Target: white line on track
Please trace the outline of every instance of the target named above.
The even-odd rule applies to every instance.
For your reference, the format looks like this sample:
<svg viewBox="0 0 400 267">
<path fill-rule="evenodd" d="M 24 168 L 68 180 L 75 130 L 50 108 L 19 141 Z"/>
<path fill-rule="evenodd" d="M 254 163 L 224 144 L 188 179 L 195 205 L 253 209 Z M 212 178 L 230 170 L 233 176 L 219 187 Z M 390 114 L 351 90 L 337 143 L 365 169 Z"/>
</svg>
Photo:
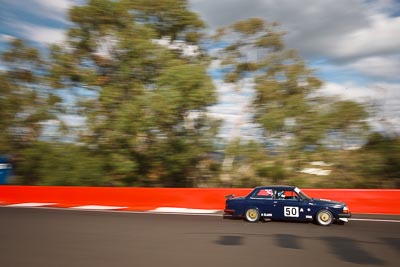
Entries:
<svg viewBox="0 0 400 267">
<path fill-rule="evenodd" d="M 49 206 L 54 205 L 59 203 L 42 203 L 31 202 L 27 203 L 25 203 L 11 204 L 6 206 L 13 207 L 38 207 Z"/>
<path fill-rule="evenodd" d="M 174 213 L 178 214 L 182 213 L 199 214 L 213 214 L 219 212 L 219 210 L 215 210 L 199 209 L 182 208 L 168 207 L 159 207 L 153 210 L 150 210 L 150 212 L 169 213 Z"/>
<path fill-rule="evenodd" d="M 113 206 L 95 205 L 85 205 L 83 206 L 77 206 L 71 207 L 72 209 L 89 210 L 114 210 L 125 209 L 129 207 Z"/>
<path fill-rule="evenodd" d="M 170 215 L 176 215 L 193 216 L 203 216 L 218 217 L 222 217 L 222 214 L 210 213 L 191 213 L 173 212 L 168 212 L 150 211 L 145 211 L 143 212 L 130 212 L 133 213 L 140 213 L 153 214 Z"/>
<path fill-rule="evenodd" d="M 371 219 L 355 218 L 349 218 L 350 221 L 361 221 L 378 222 L 387 222 L 400 223 L 400 220 L 396 220 L 384 219 Z"/>
<path fill-rule="evenodd" d="M 192 216 L 203 216 L 218 217 L 222 217 L 222 214 L 210 213 L 193 213 L 171 212 L 161 212 L 153 210 L 154 211 L 133 211 L 127 210 L 105 209 L 85 209 L 67 208 L 51 207 L 47 207 L 43 205 L 37 206 L 32 206 L 27 205 L 23 206 L 19 204 L 15 204 L 11 205 L 0 206 L 1 207 L 8 207 L 15 208 L 13 207 L 30 208 L 40 209 L 53 210 L 65 210 L 85 212 L 103 212 L 114 213 L 137 214 L 146 214 L 165 215 L 169 215 Z M 400 223 L 400 218 L 399 220 L 391 219 L 385 219 L 363 218 L 349 218 L 349 221 L 356 221 L 377 222 Z M 55 203 L 39 203 L 44 204 L 50 205 Z M 28 203 L 20 203 L 23 204 L 30 204 Z"/>
</svg>

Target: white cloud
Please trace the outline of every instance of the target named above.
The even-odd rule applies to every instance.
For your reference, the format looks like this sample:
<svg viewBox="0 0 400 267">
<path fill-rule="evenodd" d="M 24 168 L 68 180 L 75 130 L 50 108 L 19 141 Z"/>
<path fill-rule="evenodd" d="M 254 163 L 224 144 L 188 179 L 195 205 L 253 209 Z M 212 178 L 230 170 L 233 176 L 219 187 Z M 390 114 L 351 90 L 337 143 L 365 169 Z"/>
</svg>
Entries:
<svg viewBox="0 0 400 267">
<path fill-rule="evenodd" d="M 14 11 L 23 10 L 25 15 L 22 19 L 21 14 L 16 13 L 10 14 L 6 14 L 8 18 L 13 17 L 19 20 L 23 20 L 30 19 L 29 17 L 25 17 L 26 14 L 33 15 L 42 19 L 52 20 L 63 23 L 67 23 L 67 10 L 73 6 L 78 4 L 83 1 L 77 0 L 27 0 L 29 1 L 1 0 L 3 6 L 10 8 L 9 11 Z"/>
<path fill-rule="evenodd" d="M 32 13 L 40 14 L 42 16 L 49 19 L 61 22 L 66 23 L 68 22 L 67 17 L 67 10 L 77 3 L 77 1 L 71 0 L 31 0 L 36 8 L 32 9 Z"/>
<path fill-rule="evenodd" d="M 292 0 L 221 0 L 217 1 L 205 0 L 191 0 L 191 5 L 195 11 L 198 11 L 211 27 L 218 27 L 227 25 L 239 20 L 255 17 L 265 18 L 268 21 L 276 21 L 282 24 L 282 29 L 288 32 L 287 39 L 289 46 L 298 49 L 305 55 L 313 55 L 328 50 L 341 39 L 341 36 L 359 29 L 369 23 L 367 18 L 368 14 L 369 6 L 364 4 L 362 0 L 326 0 L 322 1 L 314 0 L 308 0 L 296 1 L 296 3 Z"/>
<path fill-rule="evenodd" d="M 249 109 L 254 93 L 253 85 L 254 85 L 253 79 L 247 78 L 237 85 L 222 82 L 221 80 L 214 81 L 219 95 L 219 103 L 209 108 L 208 115 L 223 120 L 224 122 L 219 136 L 226 139 L 230 140 L 239 136 L 245 139 L 257 139 L 259 132 L 255 125 L 250 122 L 250 118 L 251 114 Z M 217 69 L 219 66 L 217 61 L 211 68 Z"/>
<path fill-rule="evenodd" d="M 378 57 L 371 57 L 363 58 L 347 65 L 350 68 L 358 71 L 366 75 L 390 80 L 399 80 L 400 68 L 400 55 L 398 56 Z M 399 27 L 400 30 L 400 24 Z M 399 46 L 400 48 L 400 43 Z"/>
<path fill-rule="evenodd" d="M 304 56 L 308 58 L 324 58 L 328 57 L 338 61 L 354 60 L 354 58 L 379 56 L 383 53 L 399 54 L 400 40 L 400 18 L 391 16 L 393 12 L 400 10 L 400 4 L 393 0 L 374 1 L 354 0 L 308 0 L 296 1 L 295 5 L 293 0 L 222 0 L 218 1 L 204 0 L 190 0 L 191 5 L 194 10 L 199 12 L 204 19 L 214 28 L 230 24 L 236 21 L 253 17 L 258 17 L 281 23 L 281 28 L 287 31 L 286 41 L 289 47 L 296 49 Z"/>
<path fill-rule="evenodd" d="M 396 54 L 400 53 L 400 17 L 390 17 L 380 14 L 368 16 L 369 23 L 365 25 L 365 26 L 339 37 L 342 37 L 336 41 L 337 45 L 333 47 L 332 53 L 339 57 L 357 57 L 381 54 Z"/>
<path fill-rule="evenodd" d="M 325 95 L 339 97 L 343 99 L 352 100 L 363 102 L 379 97 L 377 91 L 372 88 L 361 86 L 351 82 L 341 83 L 343 84 L 328 82 L 323 86 L 319 92 Z"/>
<path fill-rule="evenodd" d="M 65 40 L 65 30 L 48 27 L 46 27 L 25 23 L 21 23 L 19 24 L 15 24 L 13 25 L 19 32 L 23 37 L 25 39 L 26 39 L 43 44 L 59 43 Z"/>
<path fill-rule="evenodd" d="M 364 101 L 368 99 L 374 100 L 397 101 L 399 102 L 398 108 L 400 111 L 400 83 L 383 83 L 379 82 L 373 83 L 363 86 L 358 85 L 355 83 L 349 82 L 341 83 L 337 83 L 327 82 L 320 90 L 320 92 L 327 95 L 335 96 L 339 96 L 344 99 L 347 99 L 360 101 Z"/>
<path fill-rule="evenodd" d="M 227 103 L 236 104 L 242 106 L 244 102 L 245 103 L 250 101 L 250 98 L 242 96 L 243 95 L 233 92 L 227 92 L 221 96 L 219 100 L 223 103 Z"/>
<path fill-rule="evenodd" d="M 382 83 L 380 82 L 368 84 L 367 86 L 360 86 L 354 83 L 348 82 L 343 84 L 335 83 L 326 83 L 320 91 L 321 95 L 335 96 L 345 100 L 353 100 L 364 104 L 373 111 L 372 116 L 369 121 L 369 124 L 375 129 L 380 130 L 384 130 L 387 132 L 400 133 L 400 83 Z"/>
<path fill-rule="evenodd" d="M 0 42 L 9 42 L 15 39 L 15 37 L 10 35 L 4 34 L 0 34 Z"/>
<path fill-rule="evenodd" d="M 347 99 L 353 99 L 366 101 L 374 99 L 383 105 L 382 109 L 388 119 L 392 124 L 399 125 L 400 85 L 397 81 L 400 70 L 400 17 L 393 16 L 400 11 L 400 2 L 396 0 L 304 0 L 300 1 L 286 0 L 221 0 L 217 1 L 205 0 L 189 0 L 190 5 L 194 11 L 200 12 L 201 17 L 213 28 L 230 24 L 238 20 L 254 17 L 260 17 L 270 21 L 277 21 L 282 24 L 281 28 L 288 32 L 285 40 L 289 47 L 297 49 L 308 60 L 319 58 L 327 59 L 323 66 L 325 73 L 331 71 L 331 75 L 325 75 L 329 80 L 335 73 L 339 74 L 356 72 L 375 82 L 361 86 L 351 75 L 344 76 L 347 81 L 339 83 L 327 82 L 322 91 L 331 95 L 338 94 Z M 211 112 L 228 120 L 231 125 L 235 124 L 238 119 L 245 117 L 242 113 L 247 112 L 246 108 L 251 100 L 253 93 L 250 80 L 236 87 L 219 81 L 214 81 L 216 85 L 219 95 L 220 104 L 211 108 Z M 4 16 L 3 25 L 7 26 L 19 36 L 42 44 L 57 43 L 62 42 L 65 38 L 63 29 L 40 26 L 34 21 L 24 17 L 17 13 Z M 72 5 L 82 3 L 82 0 L 32 0 L 28 1 L 2 0 L 2 4 L 20 8 L 24 12 L 49 21 L 48 25 L 55 21 L 67 24 L 67 11 Z M 209 70 L 214 72 L 219 66 L 219 61 L 214 61 Z M 13 36 L 7 35 L 0 35 L 0 42 L 4 42 Z M 384 88 L 381 92 L 378 88 Z"/>
<path fill-rule="evenodd" d="M 168 49 L 180 51 L 181 54 L 188 57 L 195 57 L 199 55 L 200 54 L 199 47 L 196 45 L 188 45 L 185 41 L 179 40 L 172 40 L 170 36 L 164 36 L 160 39 L 152 39 L 152 43 L 168 48 Z"/>
<path fill-rule="evenodd" d="M 41 6 L 41 7 L 49 9 L 55 11 L 61 12 L 65 12 L 65 10 L 69 8 L 77 2 L 78 1 L 70 0 L 50 0 L 52 1 L 44 0 L 31 0 L 34 2 Z"/>
<path fill-rule="evenodd" d="M 321 59 L 321 64 L 315 64 L 327 82 L 322 89 L 323 94 L 339 96 L 344 99 L 349 99 L 364 102 L 373 102 L 380 105 L 380 112 L 394 127 L 400 129 L 400 85 L 399 81 L 400 65 L 400 2 L 396 0 L 304 0 L 300 1 L 286 0 L 221 0 L 217 1 L 205 0 L 189 0 L 193 10 L 198 12 L 212 29 L 231 24 L 239 20 L 256 17 L 281 23 L 281 29 L 287 31 L 285 42 L 288 47 L 296 49 L 309 63 Z M 231 96 L 233 88 L 222 83 L 216 83 L 220 96 L 220 101 L 227 103 L 238 103 L 238 95 Z M 215 70 L 219 67 L 218 62 L 213 62 L 210 70 Z M 246 91 L 250 87 L 244 87 Z"/>
<path fill-rule="evenodd" d="M 85 122 L 85 118 L 81 116 L 75 115 L 61 115 L 60 118 L 62 120 L 69 126 L 74 127 L 79 127 L 83 126 Z"/>
</svg>

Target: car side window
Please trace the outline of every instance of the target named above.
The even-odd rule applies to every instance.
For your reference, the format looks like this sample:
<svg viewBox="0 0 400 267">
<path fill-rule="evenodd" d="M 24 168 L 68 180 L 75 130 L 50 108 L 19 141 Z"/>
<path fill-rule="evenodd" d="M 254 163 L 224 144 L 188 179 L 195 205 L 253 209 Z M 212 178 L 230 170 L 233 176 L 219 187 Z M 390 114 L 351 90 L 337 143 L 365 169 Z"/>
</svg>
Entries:
<svg viewBox="0 0 400 267">
<path fill-rule="evenodd" d="M 274 194 L 274 199 L 285 200 L 298 200 L 299 198 L 298 194 L 296 192 L 289 190 L 275 190 Z"/>
<path fill-rule="evenodd" d="M 273 193 L 274 192 L 270 189 L 261 189 L 257 191 L 252 195 L 252 198 L 257 198 L 268 199 L 272 199 Z"/>
</svg>

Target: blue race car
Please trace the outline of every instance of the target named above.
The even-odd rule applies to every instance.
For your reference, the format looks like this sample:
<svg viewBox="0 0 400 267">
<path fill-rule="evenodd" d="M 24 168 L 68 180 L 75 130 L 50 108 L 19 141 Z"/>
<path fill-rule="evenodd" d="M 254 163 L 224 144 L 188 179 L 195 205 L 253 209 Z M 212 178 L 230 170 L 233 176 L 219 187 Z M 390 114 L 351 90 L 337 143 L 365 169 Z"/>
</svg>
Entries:
<svg viewBox="0 0 400 267">
<path fill-rule="evenodd" d="M 351 216 L 349 209 L 345 203 L 328 200 L 310 198 L 298 188 L 293 186 L 262 186 L 254 188 L 246 197 L 236 197 L 233 195 L 226 196 L 226 205 L 224 211 L 224 218 L 230 217 L 237 218 L 244 218 L 249 222 L 256 222 L 262 219 L 281 220 L 306 221 L 314 221 L 320 225 L 327 226 L 336 221 L 340 223 L 348 222 L 348 220 Z"/>
</svg>

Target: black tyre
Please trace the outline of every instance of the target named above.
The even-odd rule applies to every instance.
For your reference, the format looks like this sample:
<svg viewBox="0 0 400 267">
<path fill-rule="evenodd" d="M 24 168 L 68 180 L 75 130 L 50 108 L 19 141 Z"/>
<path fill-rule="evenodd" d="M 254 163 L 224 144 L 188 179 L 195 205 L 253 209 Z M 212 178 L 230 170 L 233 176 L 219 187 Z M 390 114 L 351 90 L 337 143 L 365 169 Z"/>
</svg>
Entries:
<svg viewBox="0 0 400 267">
<path fill-rule="evenodd" d="M 260 214 L 258 210 L 253 208 L 251 208 L 247 210 L 245 214 L 245 217 L 248 222 L 258 222 L 260 219 Z"/>
<path fill-rule="evenodd" d="M 326 210 L 319 210 L 316 216 L 316 221 L 319 225 L 326 226 L 327 226 L 333 223 L 334 219 L 333 215 L 330 211 Z"/>
</svg>

